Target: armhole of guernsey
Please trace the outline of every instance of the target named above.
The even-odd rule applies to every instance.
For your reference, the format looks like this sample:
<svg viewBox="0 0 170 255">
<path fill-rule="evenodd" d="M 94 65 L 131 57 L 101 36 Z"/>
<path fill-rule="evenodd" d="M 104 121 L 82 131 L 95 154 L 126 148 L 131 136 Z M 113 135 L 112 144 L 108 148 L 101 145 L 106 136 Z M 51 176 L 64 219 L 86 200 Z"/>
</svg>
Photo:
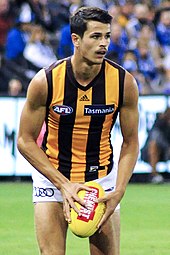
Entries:
<svg viewBox="0 0 170 255">
<path fill-rule="evenodd" d="M 125 69 L 124 69 L 120 67 L 119 70 L 119 103 L 118 108 L 120 112 L 120 109 L 123 104 L 124 90 L 124 85 L 125 73 Z"/>
<path fill-rule="evenodd" d="M 45 129 L 46 129 L 42 143 L 41 148 L 44 151 L 46 151 L 47 148 L 46 147 L 47 138 L 48 130 L 48 124 L 47 126 L 48 121 L 49 107 L 51 103 L 52 99 L 53 90 L 52 85 L 52 68 L 51 66 L 47 68 L 44 68 L 46 76 L 47 82 L 47 86 L 48 90 L 47 93 L 46 110 L 45 125 Z"/>
<path fill-rule="evenodd" d="M 45 71 L 47 80 L 48 92 L 46 104 L 46 107 L 47 113 L 52 99 L 52 89 L 53 91 L 52 84 L 52 73 L 51 68 L 49 68 L 45 69 Z"/>
</svg>

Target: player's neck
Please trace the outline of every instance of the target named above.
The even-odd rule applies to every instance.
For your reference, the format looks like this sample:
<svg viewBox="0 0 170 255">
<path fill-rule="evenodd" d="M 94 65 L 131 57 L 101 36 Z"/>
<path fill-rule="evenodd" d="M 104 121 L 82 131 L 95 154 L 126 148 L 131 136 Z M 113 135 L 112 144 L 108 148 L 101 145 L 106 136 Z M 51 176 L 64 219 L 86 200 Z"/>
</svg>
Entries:
<svg viewBox="0 0 170 255">
<path fill-rule="evenodd" d="M 72 67 L 75 79 L 82 85 L 85 86 L 89 84 L 97 75 L 100 71 L 101 67 L 102 66 L 98 64 L 90 65 L 86 62 L 76 58 L 73 56 L 71 61 L 72 65 Z"/>
</svg>

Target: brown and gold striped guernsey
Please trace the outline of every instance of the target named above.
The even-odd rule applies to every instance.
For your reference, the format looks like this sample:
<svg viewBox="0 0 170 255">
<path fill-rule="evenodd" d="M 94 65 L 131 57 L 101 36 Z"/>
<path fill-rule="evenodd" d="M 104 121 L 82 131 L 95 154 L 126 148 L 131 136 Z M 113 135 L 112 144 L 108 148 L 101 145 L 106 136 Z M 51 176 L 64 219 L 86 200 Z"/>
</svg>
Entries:
<svg viewBox="0 0 170 255">
<path fill-rule="evenodd" d="M 101 70 L 94 80 L 84 87 L 77 82 L 74 77 L 71 65 L 71 57 L 58 62 L 46 70 L 48 85 L 47 113 L 46 116 L 46 132 L 44 138 L 42 147 L 52 164 L 64 175 L 73 182 L 83 182 L 92 180 L 106 176 L 111 170 L 113 166 L 113 155 L 112 146 L 110 140 L 110 132 L 115 122 L 119 110 L 123 100 L 123 93 L 125 70 L 118 65 L 109 60 L 104 59 Z"/>
</svg>

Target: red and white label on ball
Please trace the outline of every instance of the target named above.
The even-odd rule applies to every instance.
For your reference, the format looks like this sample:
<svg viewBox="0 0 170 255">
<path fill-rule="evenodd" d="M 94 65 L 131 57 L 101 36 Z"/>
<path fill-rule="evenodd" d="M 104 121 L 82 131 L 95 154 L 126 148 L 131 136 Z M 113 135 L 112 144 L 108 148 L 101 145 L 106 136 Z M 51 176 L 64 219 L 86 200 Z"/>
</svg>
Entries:
<svg viewBox="0 0 170 255">
<path fill-rule="evenodd" d="M 93 220 L 95 213 L 95 209 L 96 209 L 98 205 L 99 204 L 95 202 L 98 197 L 99 199 L 99 189 L 95 187 L 91 187 L 92 190 L 91 191 L 87 191 L 85 192 L 84 201 L 86 205 L 88 208 L 88 209 L 82 206 L 81 205 L 80 212 L 80 217 L 78 214 L 77 219 L 79 220 L 87 222 L 90 220 Z"/>
</svg>

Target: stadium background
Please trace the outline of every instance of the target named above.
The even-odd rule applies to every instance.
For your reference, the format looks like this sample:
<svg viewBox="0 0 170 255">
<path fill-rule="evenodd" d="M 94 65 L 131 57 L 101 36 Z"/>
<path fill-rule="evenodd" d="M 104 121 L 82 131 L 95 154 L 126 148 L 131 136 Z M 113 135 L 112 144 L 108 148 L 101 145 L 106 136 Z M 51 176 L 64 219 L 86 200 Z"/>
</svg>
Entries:
<svg viewBox="0 0 170 255">
<path fill-rule="evenodd" d="M 140 150 L 144 144 L 149 130 L 152 126 L 157 113 L 165 110 L 166 106 L 170 106 L 170 75 L 168 76 L 170 68 L 170 51 L 165 53 L 164 49 L 170 49 L 170 23 L 166 25 L 160 22 L 161 12 L 170 10 L 170 0 L 119 0 L 43 0 L 0 0 L 0 127 L 0 254 L 7 255 L 34 255 L 39 253 L 34 232 L 31 175 L 32 168 L 17 151 L 16 142 L 20 113 L 24 104 L 27 87 L 30 79 L 37 69 L 32 63 L 14 54 L 15 45 L 19 45 L 19 41 L 15 36 L 12 44 L 8 37 L 21 32 L 19 28 L 25 24 L 41 25 L 47 34 L 48 42 L 52 47 L 57 58 L 65 57 L 71 51 L 69 39 L 66 35 L 69 14 L 79 6 L 83 4 L 93 5 L 110 10 L 121 27 L 117 43 L 111 45 L 109 57 L 123 65 L 140 80 L 139 84 L 140 94 L 139 104 L 140 120 L 139 128 Z M 165 183 L 161 185 L 146 184 L 149 180 L 150 166 L 141 161 L 140 154 L 129 186 L 121 204 L 121 255 L 170 255 L 170 223 L 169 219 L 170 211 L 170 205 L 169 201 L 170 195 L 169 183 L 170 177 L 170 162 L 159 163 L 159 170 L 165 178 Z M 87 249 L 88 245 L 87 240 L 77 238 L 69 233 L 67 249 L 67 255 L 89 255 Z M 148 41 L 148 53 L 149 57 L 142 62 L 141 58 L 137 59 L 129 59 L 125 63 L 121 53 L 129 48 L 136 51 L 138 45 L 137 40 Z M 119 125 L 117 121 L 112 138 L 114 145 L 115 159 L 118 159 L 121 141 L 119 130 Z M 10 88 L 11 80 L 21 81 L 21 89 L 12 92 Z M 143 35 L 140 30 L 145 24 L 151 28 L 151 37 L 147 37 L 150 33 L 146 28 Z M 162 52 L 151 62 L 152 54 L 156 48 Z M 128 26 L 130 37 L 129 43 L 124 36 Z M 11 48 L 13 52 L 7 52 L 7 43 Z M 140 10 L 136 16 L 137 4 Z M 159 36 L 155 33 L 159 27 Z M 155 71 L 149 77 L 151 70 Z M 39 62 L 43 63 L 43 56 Z M 156 78 L 151 82 L 154 74 Z M 117 26 L 114 26 L 116 35 Z M 36 60 L 40 60 L 34 55 Z M 142 13 L 143 18 L 139 17 Z"/>
</svg>

